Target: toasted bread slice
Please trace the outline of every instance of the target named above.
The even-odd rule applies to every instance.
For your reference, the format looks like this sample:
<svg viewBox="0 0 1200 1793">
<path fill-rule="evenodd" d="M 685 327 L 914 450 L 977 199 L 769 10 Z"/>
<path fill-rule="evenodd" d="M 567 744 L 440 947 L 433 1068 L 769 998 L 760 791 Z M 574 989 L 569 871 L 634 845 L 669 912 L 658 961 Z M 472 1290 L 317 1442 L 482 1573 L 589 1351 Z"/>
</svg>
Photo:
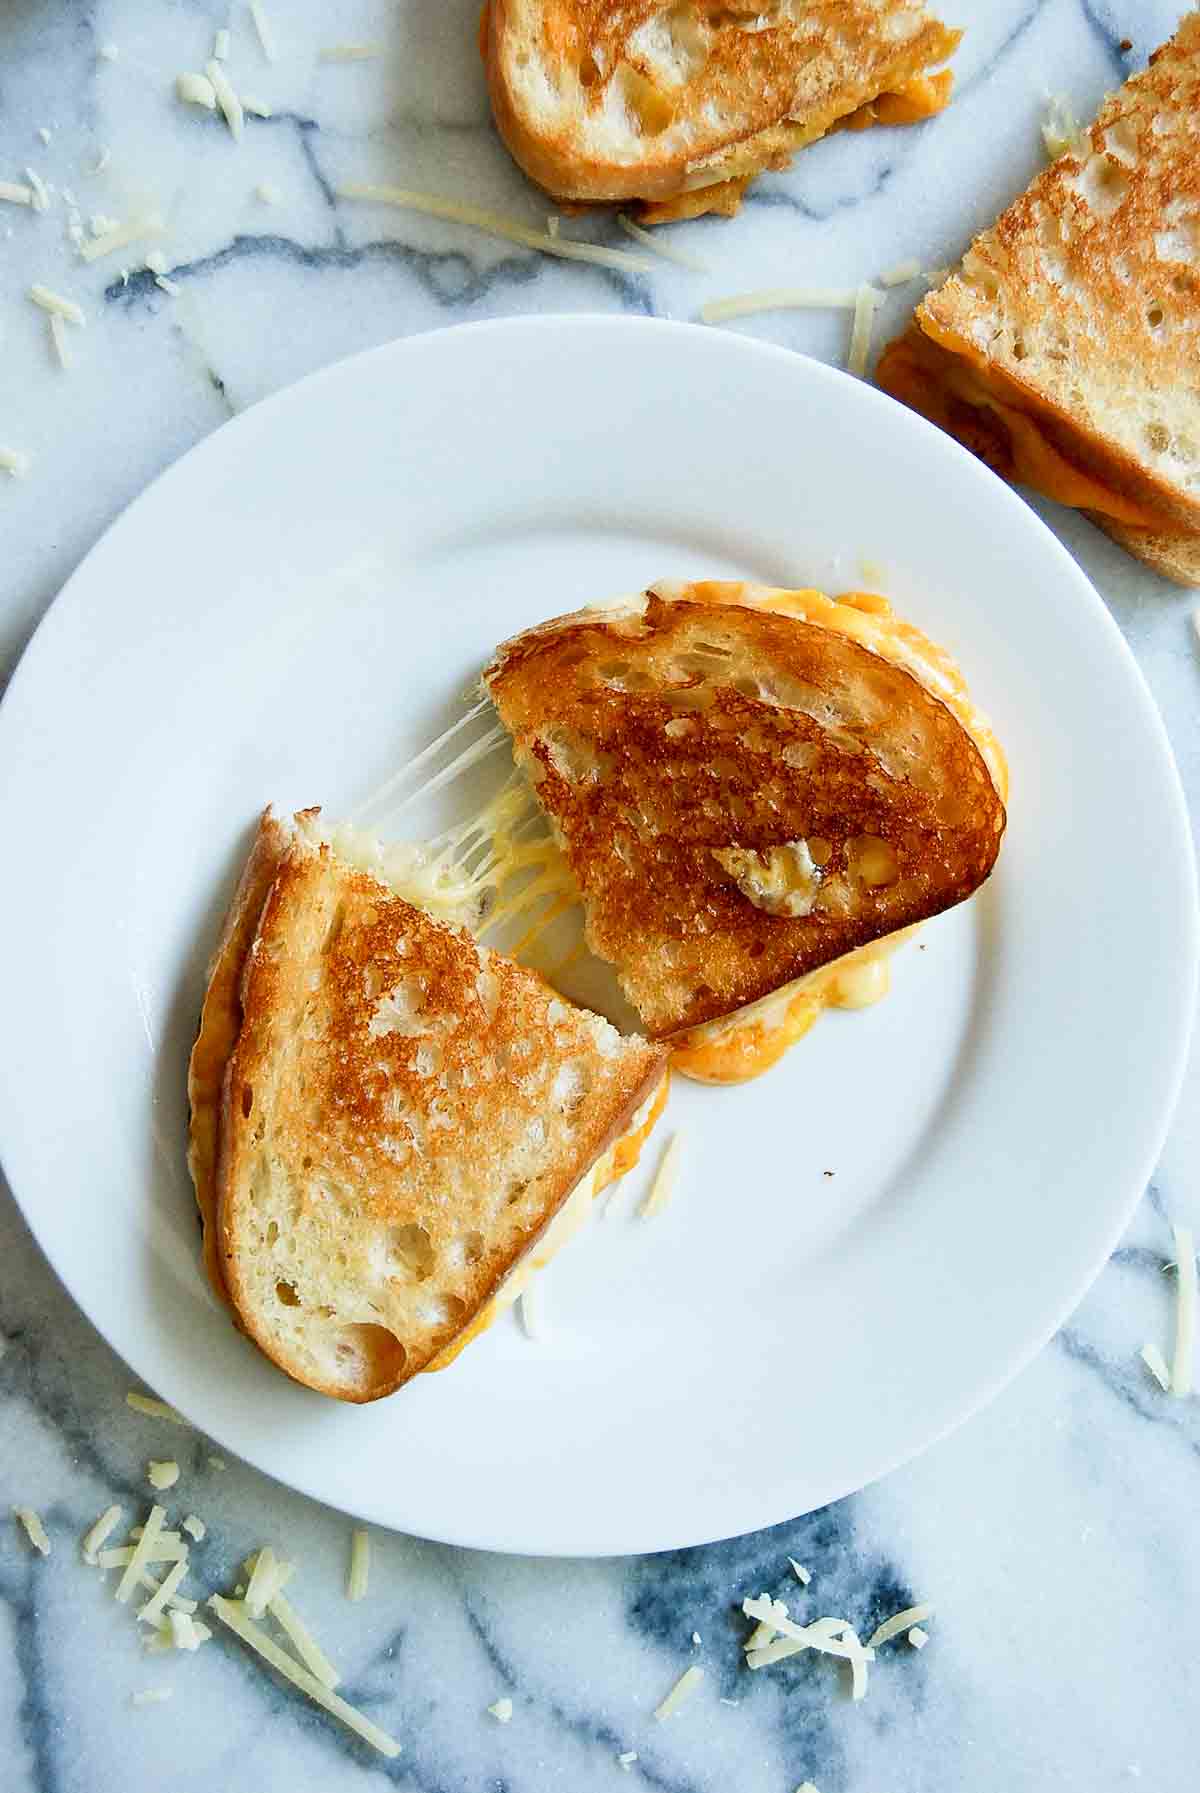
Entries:
<svg viewBox="0 0 1200 1793">
<path fill-rule="evenodd" d="M 879 384 L 954 434 L 1004 477 L 1084 510 L 1135 556 L 1183 583 L 1196 584 L 1200 537 L 1200 388 L 1195 375 L 1200 346 L 1200 16 L 1191 15 L 1143 71 L 1107 99 L 1079 149 L 1062 154 L 971 247 L 960 269 L 921 303 L 909 333 L 885 350 L 878 371 Z"/>
<path fill-rule="evenodd" d="M 288 1374 L 318 1391 L 357 1403 L 387 1395 L 439 1356 L 470 1326 L 664 1073 L 666 1053 L 638 1038 L 622 1039 L 606 1021 L 563 1002 L 539 976 L 478 946 L 467 932 L 444 926 L 298 831 L 280 856 L 243 963 L 238 1034 L 225 1070 L 220 1121 L 217 1218 L 223 1283 L 246 1332 Z M 268 817 L 257 850 L 265 860 L 279 845 Z M 253 902 L 249 874 L 230 937 Z"/>
<path fill-rule="evenodd" d="M 794 152 L 840 123 L 908 122 L 940 109 L 948 97 L 950 76 L 925 76 L 952 53 L 961 34 L 939 24 L 918 0 L 822 0 L 799 9 L 773 0 L 687 0 L 666 4 L 656 0 L 489 0 L 480 28 L 496 126 L 516 161 L 547 193 L 568 203 L 645 201 L 650 221 L 736 209 L 747 181 L 764 168 L 784 168 Z"/>
<path fill-rule="evenodd" d="M 610 963 L 652 1038 L 665 1038 L 728 1015 L 866 944 L 942 911 L 972 894 L 994 865 L 1006 819 L 985 754 L 950 706 L 958 701 L 930 643 L 928 660 L 916 652 L 914 630 L 889 659 L 843 630 L 806 621 L 785 594 L 706 584 L 653 590 L 621 612 L 583 612 L 529 631 L 502 646 L 484 678 L 583 894 L 588 944 Z M 946 689 L 946 703 L 902 663 L 929 667 Z"/>
</svg>

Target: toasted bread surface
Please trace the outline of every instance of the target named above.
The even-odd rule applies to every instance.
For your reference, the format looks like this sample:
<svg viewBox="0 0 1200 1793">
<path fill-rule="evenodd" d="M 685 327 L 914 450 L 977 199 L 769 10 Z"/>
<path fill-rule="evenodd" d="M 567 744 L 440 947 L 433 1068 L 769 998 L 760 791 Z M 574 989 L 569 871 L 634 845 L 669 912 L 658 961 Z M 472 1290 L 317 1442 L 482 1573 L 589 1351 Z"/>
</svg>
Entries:
<svg viewBox="0 0 1200 1793">
<path fill-rule="evenodd" d="M 935 21 L 920 0 L 818 0 L 802 9 L 777 0 L 715 4 L 715 0 L 490 0 L 481 33 L 494 116 L 501 135 L 519 165 L 554 197 L 575 202 L 644 201 L 657 208 L 698 189 L 714 189 L 713 209 L 734 210 L 741 191 L 730 187 L 767 167 L 785 167 L 793 152 L 886 94 L 899 94 L 953 52 L 960 35 Z M 688 211 L 655 211 L 654 217 L 694 215 L 705 206 L 693 201 Z M 937 110 L 945 95 L 927 97 L 924 110 Z"/>
<path fill-rule="evenodd" d="M 559 999 L 539 976 L 478 946 L 468 933 L 441 925 L 320 845 L 296 837 L 280 860 L 244 964 L 240 1031 L 226 1069 L 220 1127 L 218 1218 L 224 1284 L 246 1331 L 286 1373 L 320 1391 L 353 1402 L 388 1394 L 428 1364 L 474 1319 L 663 1073 L 666 1053 Z"/>
<path fill-rule="evenodd" d="M 242 1023 L 241 985 L 244 965 L 268 893 L 292 833 L 268 808 L 262 816 L 208 969 L 208 979 L 197 1036 L 189 1061 L 188 1090 L 190 1108 L 188 1161 L 202 1225 L 204 1265 L 213 1290 L 222 1300 L 229 1301 L 222 1274 L 216 1221 L 218 1152 L 222 1095 L 226 1068 Z"/>
<path fill-rule="evenodd" d="M 1192 14 L 1144 70 L 1107 99 L 1078 152 L 1062 154 L 971 246 L 960 269 L 923 301 L 915 316 L 925 346 L 910 337 L 880 360 L 879 382 L 955 434 L 1005 477 L 1023 479 L 1102 518 L 1113 537 L 1163 570 L 1191 567 L 1195 554 L 1161 544 L 1200 533 L 1200 386 L 1194 376 L 1200 349 L 1200 16 Z M 1033 437 L 1022 455 L 1023 415 L 1062 462 L 1039 479 L 1040 445 Z M 954 374 L 956 361 L 988 389 L 974 394 Z M 1071 470 L 1085 481 L 1072 493 Z"/>
<path fill-rule="evenodd" d="M 1127 526 L 1097 513 L 1088 513 L 1092 521 L 1099 525 L 1117 544 L 1166 579 L 1187 587 L 1200 588 L 1200 534 L 1174 535 Z"/>
<path fill-rule="evenodd" d="M 980 751 L 963 725 L 912 673 L 836 631 L 763 609 L 693 600 L 681 586 L 669 601 L 653 593 L 625 614 L 582 613 L 530 631 L 503 645 L 484 678 L 583 894 L 589 946 L 616 967 L 623 988 L 653 1037 L 663 1038 L 729 1014 L 852 950 L 948 908 L 971 894 L 993 868 L 1005 822 L 1004 808 Z"/>
</svg>

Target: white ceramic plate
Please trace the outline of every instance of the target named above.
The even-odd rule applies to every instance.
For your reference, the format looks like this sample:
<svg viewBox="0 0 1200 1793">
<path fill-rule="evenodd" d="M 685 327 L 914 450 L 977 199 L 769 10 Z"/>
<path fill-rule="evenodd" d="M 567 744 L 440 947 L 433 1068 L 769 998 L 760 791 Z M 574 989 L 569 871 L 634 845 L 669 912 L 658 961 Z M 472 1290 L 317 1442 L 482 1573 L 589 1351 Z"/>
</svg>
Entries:
<svg viewBox="0 0 1200 1793">
<path fill-rule="evenodd" d="M 29 1222 L 71 1293 L 137 1373 L 223 1445 L 298 1488 L 382 1525 L 506 1551 L 604 1553 L 683 1545 L 775 1522 L 857 1488 L 966 1417 L 1037 1351 L 1106 1259 L 1155 1161 L 1181 1071 L 1195 980 L 1195 891 L 1184 810 L 1162 725 L 1119 633 L 1083 575 L 1027 507 L 946 438 L 872 389 L 806 359 L 720 332 L 649 321 L 565 318 L 482 324 L 394 344 L 331 368 L 239 417 L 197 448 L 132 506 L 91 554 L 43 622 L 0 711 L 0 835 L 9 845 L 0 904 L 0 1150 Z M 216 927 L 260 805 L 347 807 L 458 713 L 458 696 L 500 638 L 538 619 L 666 575 L 733 575 L 840 590 L 863 584 L 862 557 L 879 563 L 897 607 L 958 655 L 1012 758 L 1012 815 L 998 870 L 983 894 L 898 955 L 893 995 L 873 1012 L 831 1016 L 758 1084 L 719 1092 L 677 1081 L 667 1128 L 684 1132 L 684 1173 L 672 1207 L 650 1224 L 619 1216 L 588 1228 L 546 1274 L 546 1340 L 531 1345 L 509 1317 L 444 1373 L 361 1410 L 295 1388 L 236 1334 L 204 1291 L 185 1159 L 185 1067 Z"/>
</svg>

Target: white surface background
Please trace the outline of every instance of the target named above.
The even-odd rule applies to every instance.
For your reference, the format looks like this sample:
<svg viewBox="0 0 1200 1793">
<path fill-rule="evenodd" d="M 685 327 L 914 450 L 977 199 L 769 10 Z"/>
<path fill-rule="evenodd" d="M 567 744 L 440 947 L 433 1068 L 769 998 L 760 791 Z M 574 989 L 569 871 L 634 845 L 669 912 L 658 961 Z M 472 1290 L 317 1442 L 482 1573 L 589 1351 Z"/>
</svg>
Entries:
<svg viewBox="0 0 1200 1793">
<path fill-rule="evenodd" d="M 200 1448 L 121 1407 L 128 1376 L 55 1285 L 9 1203 L 0 1222 L 0 1326 L 11 1342 L 0 1369 L 0 1496 L 41 1506 L 57 1546 L 49 1564 L 34 1563 L 10 1531 L 0 1543 L 0 1785 L 22 1789 L 217 1788 L 349 1787 L 384 1772 L 222 1646 L 193 1660 L 146 1664 L 73 1555 L 74 1535 L 110 1498 L 141 1499 L 145 1458 L 182 1452 L 193 1502 L 212 1524 L 204 1571 L 220 1584 L 236 1556 L 271 1535 L 302 1557 L 305 1610 L 348 1672 L 348 1690 L 405 1739 L 396 1785 L 447 1789 L 621 1786 L 616 1751 L 636 1747 L 649 1785 L 759 1793 L 812 1778 L 825 1793 L 871 1788 L 1192 1786 L 1200 1565 L 1194 1539 L 1197 1409 L 1161 1401 L 1135 1363 L 1143 1338 L 1165 1338 L 1171 1304 L 1165 1214 L 1199 1221 L 1195 1076 L 1155 1180 L 1122 1249 L 1060 1338 L 991 1409 L 923 1459 L 859 1497 L 770 1533 L 673 1557 L 594 1565 L 514 1562 L 381 1537 L 369 1603 L 352 1609 L 339 1596 L 345 1522 L 234 1466 L 216 1476 Z M 202 62 L 224 10 L 128 3 L 95 8 L 11 5 L 0 25 L 0 177 L 30 164 L 93 210 L 124 216 L 143 195 L 165 205 L 173 227 L 165 249 L 185 292 L 171 301 L 138 275 L 123 289 L 110 263 L 79 269 L 62 235 L 63 216 L 0 218 L 6 370 L 0 439 L 35 455 L 29 481 L 0 490 L 0 652 L 7 669 L 65 575 L 144 482 L 229 413 L 330 359 L 404 332 L 513 311 L 624 309 L 691 317 L 703 296 L 792 279 L 855 280 L 912 253 L 931 266 L 949 259 L 1036 166 L 1042 90 L 1068 89 L 1083 113 L 1129 64 L 1114 47 L 1126 32 L 1142 54 L 1174 21 L 1174 6 L 963 3 L 956 108 L 923 130 L 844 138 L 809 151 L 730 224 L 696 224 L 682 235 L 717 271 L 632 282 L 540 262 L 443 227 L 328 204 L 322 180 L 386 178 L 542 214 L 489 135 L 471 35 L 473 6 L 343 8 L 334 27 L 317 7 L 277 9 L 286 58 L 267 70 L 241 17 L 235 20 L 235 70 L 281 109 L 236 150 L 212 121 L 175 108 L 170 77 Z M 829 1664 L 754 1679 L 738 1674 L 733 1602 L 763 1584 L 784 1593 L 787 1552 L 812 1564 L 823 1610 L 873 1620 L 913 1596 L 938 1603 L 930 1649 L 882 1664 L 866 1707 L 850 1708 Z M 1192 598 L 1141 573 L 1082 522 L 1047 505 L 1044 512 L 1096 582 L 1133 645 L 1163 709 L 1194 811 L 1200 791 Z M 54 369 L 24 289 L 34 279 L 71 291 L 91 314 L 70 377 Z M 747 330 L 830 359 L 843 353 L 841 321 L 786 316 L 748 323 Z M 695 1628 L 709 1681 L 692 1708 L 664 1730 L 647 1713 L 691 1656 Z M 379 64 L 316 68 L 311 51 L 332 38 L 373 38 L 388 48 Z M 171 1707 L 128 1712 L 131 1688 L 171 1681 Z M 502 1691 L 515 1698 L 514 1723 L 503 1732 L 482 1711 Z M 104 144 L 113 150 L 108 174 L 90 182 L 80 172 Z M 252 197 L 260 179 L 276 181 L 285 203 L 271 210 Z M 146 567 L 147 602 L 172 571 Z M 122 60 L 96 64 L 97 46 L 112 41 Z M 200 517 L 183 553 L 204 552 Z"/>
</svg>

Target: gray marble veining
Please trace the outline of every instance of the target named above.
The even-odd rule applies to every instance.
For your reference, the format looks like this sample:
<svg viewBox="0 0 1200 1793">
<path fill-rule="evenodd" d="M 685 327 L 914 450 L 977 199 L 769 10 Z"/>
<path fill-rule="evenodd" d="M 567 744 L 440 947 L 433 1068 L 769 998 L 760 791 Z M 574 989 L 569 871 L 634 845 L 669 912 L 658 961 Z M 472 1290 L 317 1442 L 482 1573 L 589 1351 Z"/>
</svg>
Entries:
<svg viewBox="0 0 1200 1793">
<path fill-rule="evenodd" d="M 214 1468 L 205 1441 L 129 1412 L 123 1394 L 135 1381 L 56 1285 L 6 1190 L 0 1207 L 0 1496 L 41 1510 L 54 1546 L 42 1562 L 7 1519 L 0 1528 L 0 1793 L 264 1793 L 385 1783 L 430 1793 L 537 1793 L 645 1786 L 673 1793 L 788 1793 L 806 1779 L 827 1793 L 1149 1788 L 1184 1793 L 1200 1784 L 1194 1721 L 1200 1686 L 1200 1405 L 1159 1399 L 1135 1357 L 1169 1314 L 1169 1216 L 1200 1222 L 1200 1083 L 1194 1070 L 1155 1179 L 1114 1259 L 1056 1341 L 989 1409 L 910 1466 L 836 1507 L 724 1544 L 644 1559 L 566 1563 L 496 1557 L 379 1535 L 368 1600 L 350 1607 L 342 1593 L 349 1523 L 236 1463 Z M 233 412 L 329 360 L 395 336 L 465 319 L 550 310 L 621 310 L 691 318 L 706 295 L 794 280 L 855 281 L 912 254 L 929 267 L 949 261 L 1037 167 L 1044 92 L 1069 91 L 1082 115 L 1171 29 L 1180 7 L 1143 0 L 964 0 L 945 11 L 966 25 L 955 106 L 930 127 L 831 139 L 756 186 L 739 220 L 683 226 L 677 239 L 712 264 L 706 279 L 664 264 L 649 276 L 551 262 L 453 226 L 337 200 L 341 180 L 382 180 L 464 197 L 540 222 L 549 208 L 517 175 L 492 136 L 474 45 L 475 0 L 352 0 L 332 17 L 312 0 L 273 5 L 281 59 L 266 65 L 240 3 L 231 12 L 238 82 L 276 107 L 234 147 L 218 122 L 174 102 L 174 73 L 202 65 L 227 4 L 10 0 L 0 17 L 0 180 L 33 166 L 57 191 L 44 218 L 0 208 L 3 334 L 0 440 L 32 454 L 30 477 L 0 490 L 0 668 L 5 677 L 57 587 L 116 513 L 162 468 Z M 172 1455 L 184 1466 L 180 1491 L 211 1528 L 195 1559 L 207 1585 L 223 1585 L 266 1529 L 302 1561 L 296 1600 L 346 1674 L 346 1694 L 404 1742 L 399 1760 L 383 1764 L 221 1640 L 194 1657 L 142 1657 L 123 1614 L 78 1557 L 77 1537 L 107 1502 L 144 1503 L 146 1458 Z M 1041 510 L 1097 583 L 1138 656 L 1166 718 L 1194 816 L 1200 801 L 1200 737 L 1191 597 L 1142 573 L 1082 520 L 1047 504 Z M 850 1703 L 835 1664 L 803 1658 L 753 1677 L 739 1667 L 739 1601 L 747 1591 L 789 1592 L 789 1554 L 811 1565 L 817 1606 L 871 1625 L 913 1598 L 937 1603 L 927 1650 L 893 1646 L 861 1708 Z M 66 238 L 65 188 L 83 216 L 162 209 L 172 297 L 143 269 L 137 249 L 83 269 Z M 35 279 L 70 290 L 90 314 L 69 376 L 55 368 L 24 290 Z M 841 320 L 784 313 L 746 321 L 747 331 L 830 360 L 845 353 Z M 655 1726 L 651 1709 L 691 1661 L 706 1667 L 704 1689 L 678 1720 Z M 378 39 L 384 54 L 364 65 L 319 66 L 314 48 L 335 39 Z M 132 1709 L 134 1689 L 170 1684 L 170 1704 Z M 567 227 L 628 248 L 613 220 Z M 883 327 L 900 323 L 913 294 L 891 296 Z M 513 1722 L 501 1727 L 485 1708 L 507 1694 Z"/>
</svg>

